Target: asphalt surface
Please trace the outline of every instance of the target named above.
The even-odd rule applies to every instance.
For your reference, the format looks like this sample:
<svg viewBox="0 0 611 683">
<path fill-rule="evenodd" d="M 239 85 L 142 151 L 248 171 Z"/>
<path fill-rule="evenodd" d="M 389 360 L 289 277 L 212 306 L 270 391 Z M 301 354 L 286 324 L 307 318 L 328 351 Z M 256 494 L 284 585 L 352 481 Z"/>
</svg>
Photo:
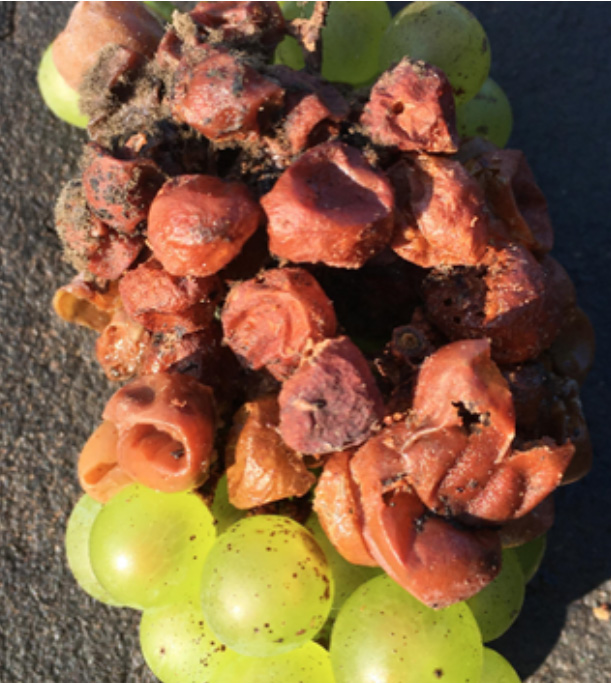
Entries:
<svg viewBox="0 0 611 683">
<path fill-rule="evenodd" d="M 138 651 L 137 614 L 94 603 L 75 586 L 64 560 L 63 537 L 67 516 L 80 494 L 74 473 L 77 453 L 97 422 L 106 398 L 113 392 L 92 360 L 93 339 L 89 334 L 60 322 L 49 309 L 53 291 L 72 277 L 71 268 L 62 262 L 51 213 L 60 186 L 74 174 L 84 134 L 53 118 L 40 101 L 34 76 L 41 53 L 66 21 L 72 2 L 1 2 L 0 7 L 0 422 L 0 681 L 4 683 L 123 683 L 153 681 Z M 607 362 L 611 332 L 611 220 L 610 215 L 611 3 L 467 2 L 488 31 L 493 51 L 492 75 L 505 88 L 514 106 L 515 128 L 510 145 L 524 150 L 548 199 L 556 233 L 555 256 L 565 265 L 576 285 L 580 303 L 594 321 L 598 342 L 597 363 L 582 392 L 594 444 L 596 465 L 584 481 L 561 490 L 557 497 L 557 515 L 544 565 L 528 589 L 525 608 L 510 633 L 492 645 L 508 657 L 528 683 L 603 683 L 611 681 L 611 622 L 596 618 L 595 607 L 611 602 L 611 471 L 608 445 L 611 440 L 611 364 Z"/>
</svg>

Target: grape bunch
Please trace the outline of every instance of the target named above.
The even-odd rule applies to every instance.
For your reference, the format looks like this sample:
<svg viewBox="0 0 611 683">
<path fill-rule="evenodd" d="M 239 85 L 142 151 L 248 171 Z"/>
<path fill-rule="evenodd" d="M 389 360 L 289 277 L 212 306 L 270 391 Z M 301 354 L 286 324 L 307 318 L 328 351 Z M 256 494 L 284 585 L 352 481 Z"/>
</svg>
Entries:
<svg viewBox="0 0 611 683">
<path fill-rule="evenodd" d="M 66 28 L 43 55 L 38 76 L 42 96 L 55 115 L 88 131 L 80 175 L 63 188 L 56 207 L 56 228 L 77 276 L 53 297 L 58 315 L 97 332 L 96 355 L 109 380 L 121 383 L 79 456 L 78 477 L 84 493 L 70 515 L 66 533 L 67 562 L 81 589 L 100 602 L 141 611 L 140 640 L 144 659 L 162 683 L 280 682 L 323 683 L 516 683 L 518 676 L 504 657 L 485 646 L 509 630 L 521 611 L 526 586 L 543 560 L 546 532 L 554 521 L 553 490 L 586 474 L 592 457 L 578 390 L 593 361 L 593 332 L 563 268 L 549 255 L 553 236 L 545 200 L 521 151 L 503 149 L 512 131 L 511 104 L 490 75 L 490 43 L 477 18 L 456 2 L 412 2 L 392 19 L 386 2 L 200 2 L 188 13 L 172 12 L 171 3 L 78 3 Z"/>
</svg>

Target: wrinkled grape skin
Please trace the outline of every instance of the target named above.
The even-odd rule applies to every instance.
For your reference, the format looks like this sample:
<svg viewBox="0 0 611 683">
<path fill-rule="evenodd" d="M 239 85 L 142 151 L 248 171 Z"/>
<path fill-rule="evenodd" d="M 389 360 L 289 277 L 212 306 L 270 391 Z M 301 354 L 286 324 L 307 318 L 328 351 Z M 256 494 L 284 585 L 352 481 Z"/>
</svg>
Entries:
<svg viewBox="0 0 611 683">
<path fill-rule="evenodd" d="M 524 576 L 520 563 L 513 549 L 505 549 L 503 552 L 502 569 L 495 579 L 478 593 L 465 602 L 472 611 L 478 623 L 484 643 L 494 640 L 507 631 L 517 618 L 521 610 L 525 595 Z"/>
<path fill-rule="evenodd" d="M 290 652 L 270 657 L 248 657 L 240 655 L 233 655 L 226 666 L 221 669 L 217 677 L 211 680 L 211 683 L 279 683 L 335 683 L 328 652 L 317 643 L 307 643 L 303 646 Z"/>
<path fill-rule="evenodd" d="M 140 485 L 134 485 L 122 490 L 107 503 L 94 522 L 90 539 L 90 554 L 93 571 L 101 584 L 117 601 L 136 609 L 161 606 L 197 594 L 203 565 L 215 535 L 212 517 L 203 500 L 193 493 L 166 494 L 150 490 Z"/>
<path fill-rule="evenodd" d="M 405 56 L 426 61 L 442 69 L 452 85 L 457 105 L 467 101 L 477 93 L 488 76 L 491 58 L 489 42 L 484 30 L 477 20 L 466 8 L 455 2 L 413 2 L 403 9 L 391 22 L 382 39 L 380 53 L 380 65 L 384 70 Z"/>
<path fill-rule="evenodd" d="M 336 2 L 331 4 L 327 21 L 322 31 L 323 50 L 322 75 L 326 80 L 348 83 L 356 86 L 366 83 L 377 76 L 379 72 L 377 62 L 381 39 L 392 18 L 386 2 Z M 304 65 L 303 54 L 295 39 L 288 37 L 279 46 L 276 53 L 276 61 L 296 69 L 302 69 Z M 313 3 L 309 2 L 303 10 L 297 2 L 279 2 L 284 17 L 288 20 L 311 15 Z"/>
<path fill-rule="evenodd" d="M 484 648 L 483 655 L 483 669 L 480 683 L 520 683 L 519 677 L 507 660 L 495 651 L 488 648 Z"/>
<path fill-rule="evenodd" d="M 121 606 L 102 586 L 93 572 L 89 557 L 89 539 L 91 528 L 98 514 L 102 508 L 102 504 L 85 493 L 77 502 L 70 515 L 67 526 L 65 538 L 65 546 L 67 561 L 74 578 L 79 585 L 88 595 L 101 602 L 114 606 Z"/>
<path fill-rule="evenodd" d="M 330 650 L 336 683 L 435 683 L 441 680 L 445 683 L 474 683 L 479 680 L 482 664 L 482 647 L 477 624 L 466 606 L 458 604 L 441 611 L 435 611 L 423 605 L 387 577 L 383 576 L 373 579 L 356 590 L 341 610 L 332 633 Z"/>
<path fill-rule="evenodd" d="M 334 592 L 330 567 L 320 547 L 306 529 L 289 518 L 269 515 L 259 515 L 239 521 L 220 537 L 212 549 L 204 566 L 202 582 L 202 605 L 205 619 L 217 637 L 229 647 L 241 654 L 249 656 L 270 656 L 293 650 L 313 638 L 326 621 L 333 602 Z"/>
<path fill-rule="evenodd" d="M 513 126 L 513 118 L 511 106 L 508 97 L 499 85 L 493 79 L 488 78 L 474 97 L 457 108 L 456 115 L 456 121 L 459 134 L 464 137 L 472 137 L 479 136 L 493 143 L 498 147 L 503 148 L 508 142 Z"/>
<path fill-rule="evenodd" d="M 211 680 L 225 663 L 237 656 L 217 641 L 204 620 L 199 601 L 178 603 L 155 609 L 146 610 L 142 615 L 139 632 L 141 649 L 146 663 L 155 675 L 163 683 L 201 683 Z"/>
</svg>

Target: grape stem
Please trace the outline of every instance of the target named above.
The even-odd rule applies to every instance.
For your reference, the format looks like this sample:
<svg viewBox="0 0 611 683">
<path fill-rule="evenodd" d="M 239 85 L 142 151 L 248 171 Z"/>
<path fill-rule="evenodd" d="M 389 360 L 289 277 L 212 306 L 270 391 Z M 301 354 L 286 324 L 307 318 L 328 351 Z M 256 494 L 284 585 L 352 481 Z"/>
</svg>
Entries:
<svg viewBox="0 0 611 683">
<path fill-rule="evenodd" d="M 298 41 L 303 51 L 306 70 L 314 72 L 320 73 L 322 61 L 322 38 L 321 34 L 326 22 L 330 3 L 329 1 L 316 1 L 311 17 L 308 19 L 295 19 L 287 24 L 289 34 Z"/>
</svg>

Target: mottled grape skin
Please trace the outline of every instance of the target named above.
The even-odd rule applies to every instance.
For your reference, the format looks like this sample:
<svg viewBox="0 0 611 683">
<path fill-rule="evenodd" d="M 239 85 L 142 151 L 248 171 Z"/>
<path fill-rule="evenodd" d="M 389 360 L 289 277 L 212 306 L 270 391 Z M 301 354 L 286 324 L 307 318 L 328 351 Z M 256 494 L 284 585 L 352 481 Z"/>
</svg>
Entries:
<svg viewBox="0 0 611 683">
<path fill-rule="evenodd" d="M 210 683 L 291 683 L 295 682 L 304 683 L 335 683 L 329 655 L 327 651 L 319 645 L 314 643 L 307 643 L 301 647 L 286 653 L 269 657 L 248 657 L 234 654 L 220 671 L 217 678 L 211 679 Z"/>
<path fill-rule="evenodd" d="M 490 45 L 484 30 L 476 18 L 464 7 L 456 2 L 411 2 L 393 18 L 382 39 L 380 53 L 380 66 L 385 70 L 405 56 L 414 59 L 419 59 L 438 67 L 444 71 L 452 86 L 457 104 L 465 103 L 478 92 L 488 76 L 491 58 Z"/>
<path fill-rule="evenodd" d="M 137 609 L 156 607 L 197 596 L 203 564 L 215 536 L 212 516 L 202 499 L 194 493 L 161 493 L 139 485 L 132 485 L 122 490 L 109 501 L 98 515 L 93 525 L 90 538 L 90 555 L 92 568 L 101 585 L 118 601 L 127 606 Z"/>
<path fill-rule="evenodd" d="M 503 552 L 502 567 L 501 571 L 493 581 L 486 586 L 478 593 L 466 601 L 476 620 L 480 629 L 484 643 L 494 640 L 507 631 L 517 618 L 521 610 L 525 595 L 524 576 L 520 563 L 513 549 L 505 549 Z"/>
<path fill-rule="evenodd" d="M 140 644 L 145 661 L 154 674 L 163 683 L 202 683 L 213 680 L 221 668 L 236 655 L 215 639 L 205 622 L 198 600 L 171 604 L 167 606 L 144 611 L 140 624 Z"/>
<path fill-rule="evenodd" d="M 502 148 L 507 144 L 513 127 L 513 117 L 510 102 L 502 88 L 492 79 L 488 78 L 474 97 L 457 108 L 456 113 L 456 121 L 459 134 L 464 137 L 481 137 Z"/>
<path fill-rule="evenodd" d="M 357 86 L 369 82 L 379 74 L 378 57 L 381 39 L 392 17 L 386 2 L 373 1 L 369 2 L 335 2 L 331 3 L 326 23 L 322 31 L 322 75 L 326 80 L 347 83 Z M 302 51 L 295 39 L 288 37 L 279 45 L 276 54 L 276 61 L 298 70 L 303 68 L 304 62 Z M 300 2 L 279 2 L 284 18 L 289 20 L 311 16 L 314 3 L 310 1 L 300 8 Z"/>
<path fill-rule="evenodd" d="M 84 493 L 75 505 L 68 520 L 65 538 L 65 546 L 68 565 L 77 583 L 88 595 L 101 602 L 114 606 L 121 606 L 102 586 L 93 572 L 89 556 L 89 539 L 92 526 L 103 505 L 88 495 Z"/>
<path fill-rule="evenodd" d="M 326 621 L 333 602 L 334 591 L 330 567 L 324 554 L 309 531 L 289 518 L 269 515 L 258 515 L 241 520 L 228 529 L 215 543 L 204 566 L 202 582 L 202 605 L 205 619 L 218 638 L 231 649 L 248 656 L 270 656 L 293 650 L 313 638 Z"/>
<path fill-rule="evenodd" d="M 463 604 L 456 604 L 442 610 L 434 610 L 424 605 L 385 575 L 373 579 L 359 587 L 346 602 L 339 614 L 332 633 L 330 650 L 336 683 L 439 683 L 474 683 L 479 681 L 482 667 L 482 645 L 478 626 L 470 610 Z"/>
<path fill-rule="evenodd" d="M 495 651 L 488 648 L 484 648 L 483 667 L 482 675 L 480 683 L 520 683 L 520 679 L 513 668 L 506 659 Z"/>
</svg>

